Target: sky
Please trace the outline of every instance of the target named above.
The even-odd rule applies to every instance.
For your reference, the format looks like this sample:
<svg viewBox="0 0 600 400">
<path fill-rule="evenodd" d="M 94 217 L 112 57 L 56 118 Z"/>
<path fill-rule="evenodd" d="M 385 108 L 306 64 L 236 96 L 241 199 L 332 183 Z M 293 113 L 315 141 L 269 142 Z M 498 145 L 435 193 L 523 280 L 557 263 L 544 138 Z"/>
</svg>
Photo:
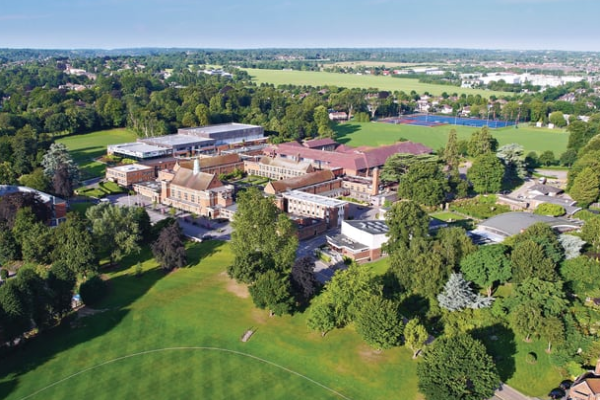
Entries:
<svg viewBox="0 0 600 400">
<path fill-rule="evenodd" d="M 597 22 L 600 11 L 600 0 L 209 0 L 3 0 L 0 9 L 0 48 L 79 49 L 85 48 L 102 49 L 145 47 L 210 48 L 327 48 L 401 47 L 546 50 L 600 51 L 600 28 Z"/>
</svg>

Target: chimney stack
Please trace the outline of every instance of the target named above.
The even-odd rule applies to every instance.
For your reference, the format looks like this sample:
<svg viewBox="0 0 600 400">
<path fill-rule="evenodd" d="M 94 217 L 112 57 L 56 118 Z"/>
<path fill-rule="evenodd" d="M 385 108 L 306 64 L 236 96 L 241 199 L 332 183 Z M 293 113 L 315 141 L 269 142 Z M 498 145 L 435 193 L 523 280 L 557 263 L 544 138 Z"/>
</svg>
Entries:
<svg viewBox="0 0 600 400">
<path fill-rule="evenodd" d="M 371 196 L 376 196 L 377 195 L 379 191 L 378 187 L 380 182 L 379 175 L 379 168 L 375 167 L 372 172 L 373 176 L 372 185 Z"/>
<path fill-rule="evenodd" d="M 200 173 L 200 167 L 199 160 L 197 157 L 194 161 L 193 168 L 193 176 L 198 175 L 199 171 Z"/>
<path fill-rule="evenodd" d="M 600 357 L 597 361 L 596 366 L 594 372 L 596 376 L 600 376 Z"/>
</svg>

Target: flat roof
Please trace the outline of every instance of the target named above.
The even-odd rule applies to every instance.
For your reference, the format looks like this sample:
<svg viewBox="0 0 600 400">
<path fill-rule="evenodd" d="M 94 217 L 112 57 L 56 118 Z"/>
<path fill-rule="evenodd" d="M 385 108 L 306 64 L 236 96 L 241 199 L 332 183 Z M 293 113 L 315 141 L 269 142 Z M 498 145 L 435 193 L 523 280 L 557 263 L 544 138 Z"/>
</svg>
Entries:
<svg viewBox="0 0 600 400">
<path fill-rule="evenodd" d="M 189 145 L 199 143 L 205 143 L 207 142 L 214 143 L 213 139 L 201 137 L 177 134 L 164 135 L 166 136 L 151 137 L 144 139 L 140 139 L 141 142 L 153 144 L 164 147 L 166 146 Z"/>
<path fill-rule="evenodd" d="M 198 127 L 182 128 L 178 131 L 188 131 L 192 133 L 201 133 L 199 132 L 208 133 L 217 133 L 230 131 L 243 129 L 262 128 L 261 126 L 255 125 L 246 124 L 238 123 L 225 123 L 221 124 L 202 126 Z"/>
<path fill-rule="evenodd" d="M 340 200 L 327 197 L 304 192 L 296 190 L 292 190 L 294 191 L 284 192 L 283 195 L 285 198 L 297 200 L 302 201 L 309 202 L 330 207 L 337 207 L 344 206 L 348 202 Z"/>
<path fill-rule="evenodd" d="M 109 145 L 108 148 L 113 151 L 124 151 L 132 153 L 147 153 L 160 151 L 164 151 L 166 148 L 139 142 L 129 142 L 131 143 L 126 143 L 113 145 Z"/>
<path fill-rule="evenodd" d="M 121 172 L 128 172 L 146 170 L 151 170 L 154 168 L 145 165 L 137 164 L 131 164 L 127 165 L 122 165 L 110 168 L 110 169 L 115 170 Z"/>
<path fill-rule="evenodd" d="M 551 228 L 559 230 L 572 230 L 577 229 L 581 226 L 577 222 L 564 218 L 560 218 L 535 214 L 526 212 L 509 212 L 492 217 L 478 224 L 477 232 L 483 229 L 491 230 L 494 233 L 505 237 L 509 237 L 520 233 L 534 224 L 538 222 L 542 222 L 548 224 Z"/>
<path fill-rule="evenodd" d="M 389 228 L 386 222 L 381 220 L 344 220 L 343 223 L 350 225 L 350 226 L 370 234 L 386 234 L 389 232 Z"/>
<path fill-rule="evenodd" d="M 340 234 L 333 236 L 327 236 L 327 242 L 335 247 L 341 248 L 345 248 L 355 253 L 361 251 L 368 250 L 369 248 L 368 246 L 361 243 L 357 242 L 342 234 Z"/>
</svg>

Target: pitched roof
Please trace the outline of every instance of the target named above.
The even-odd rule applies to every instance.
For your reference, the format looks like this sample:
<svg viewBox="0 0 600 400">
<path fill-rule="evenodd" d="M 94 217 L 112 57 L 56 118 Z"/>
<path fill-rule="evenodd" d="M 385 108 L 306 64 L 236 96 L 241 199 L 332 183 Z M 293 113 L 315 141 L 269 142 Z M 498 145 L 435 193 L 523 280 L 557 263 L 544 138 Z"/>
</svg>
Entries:
<svg viewBox="0 0 600 400">
<path fill-rule="evenodd" d="M 542 184 L 535 184 L 528 189 L 529 192 L 536 191 L 537 191 L 544 194 L 554 193 L 556 194 L 561 193 L 564 191 L 561 189 L 553 186 Z"/>
<path fill-rule="evenodd" d="M 218 181 L 215 174 L 211 174 L 200 172 L 194 176 L 193 170 L 185 168 L 181 168 L 176 171 L 173 179 L 170 184 L 174 185 L 184 187 L 191 189 L 200 191 L 204 191 L 208 189 L 213 181 Z"/>
<path fill-rule="evenodd" d="M 388 157 L 396 153 L 420 154 L 431 153 L 432 149 L 419 143 L 407 142 L 401 142 L 390 145 L 373 148 L 362 147 L 360 148 L 353 148 L 341 145 L 334 152 L 307 148 L 302 146 L 295 142 L 279 144 L 274 151 L 280 155 L 291 157 L 299 157 L 302 159 L 309 160 L 320 164 L 321 168 L 334 168 L 339 167 L 350 170 L 358 171 L 382 166 Z"/>
<path fill-rule="evenodd" d="M 271 186 L 275 193 L 281 193 L 290 190 L 300 189 L 306 187 L 330 181 L 335 179 L 335 175 L 329 170 L 323 170 L 310 173 L 300 176 L 271 182 L 266 186 Z"/>
<path fill-rule="evenodd" d="M 214 167 L 236 163 L 241 162 L 241 157 L 237 154 L 226 154 L 210 157 L 205 157 L 199 158 L 200 168 L 207 168 Z M 193 160 L 186 161 L 180 161 L 181 167 L 189 169 L 193 169 Z"/>
<path fill-rule="evenodd" d="M 310 162 L 302 161 L 295 161 L 291 159 L 288 159 L 278 156 L 274 158 L 268 157 L 262 157 L 259 162 L 264 165 L 277 166 L 295 170 L 303 171 L 307 171 L 311 169 L 311 165 Z"/>
<path fill-rule="evenodd" d="M 330 138 L 324 138 L 320 139 L 316 139 L 310 140 L 303 142 L 303 146 L 310 148 L 314 148 L 333 145 L 337 145 L 338 143 L 332 139 Z"/>
</svg>

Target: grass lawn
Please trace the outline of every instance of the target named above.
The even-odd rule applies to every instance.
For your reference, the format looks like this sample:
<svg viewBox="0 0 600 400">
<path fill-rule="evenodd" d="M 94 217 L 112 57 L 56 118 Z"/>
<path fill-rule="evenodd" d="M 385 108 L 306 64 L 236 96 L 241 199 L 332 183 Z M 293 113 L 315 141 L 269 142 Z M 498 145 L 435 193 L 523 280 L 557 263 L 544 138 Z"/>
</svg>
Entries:
<svg viewBox="0 0 600 400">
<path fill-rule="evenodd" d="M 425 127 L 412 125 L 379 123 L 375 122 L 365 123 L 352 123 L 339 124 L 335 126 L 338 141 L 351 146 L 376 146 L 393 143 L 401 138 L 425 144 L 435 150 L 445 147 L 449 131 L 455 128 L 459 139 L 469 139 L 472 133 L 478 129 L 471 127 L 448 125 L 437 127 Z M 497 139 L 500 145 L 515 143 L 521 144 L 524 148 L 526 153 L 533 151 L 540 153 L 547 150 L 552 150 L 557 158 L 566 150 L 569 135 L 564 131 L 530 127 L 525 124 L 521 124 L 518 129 L 511 127 L 491 130 L 492 135 Z"/>
<path fill-rule="evenodd" d="M 325 86 L 333 86 L 349 88 L 376 88 L 380 90 L 395 91 L 403 91 L 408 93 L 413 90 L 420 94 L 428 92 L 432 95 L 440 95 L 444 92 L 450 93 L 480 95 L 487 98 L 492 95 L 500 96 L 508 94 L 504 92 L 476 89 L 462 88 L 455 86 L 420 83 L 418 79 L 400 78 L 394 78 L 390 76 L 359 75 L 311 71 L 291 71 L 260 69 L 252 69 L 244 68 L 257 84 L 268 83 L 276 86 L 281 85 L 314 86 L 312 87 Z"/>
<path fill-rule="evenodd" d="M 86 134 L 67 136 L 56 141 L 66 145 L 70 152 L 75 162 L 79 164 L 80 169 L 82 176 L 82 180 L 105 175 L 105 165 L 94 160 L 106 154 L 106 149 L 108 145 L 135 141 L 137 137 L 134 133 L 126 129 L 114 129 L 112 130 L 98 131 Z"/>
<path fill-rule="evenodd" d="M 267 311 L 255 309 L 245 288 L 230 281 L 223 271 L 233 261 L 228 245 L 218 241 L 191 245 L 188 253 L 193 265 L 166 275 L 158 269 L 147 251 L 137 257 L 121 262 L 122 269 L 109 272 L 111 293 L 97 308 L 108 310 L 82 319 L 76 328 L 67 324 L 43 335 L 4 359 L 0 367 L 0 399 L 50 399 L 73 398 L 113 399 L 136 398 L 173 399 L 188 398 L 225 399 L 341 399 L 380 399 L 397 398 L 400 392 L 405 399 L 417 399 L 416 362 L 411 360 L 411 352 L 403 347 L 379 353 L 370 350 L 351 327 L 329 333 L 325 338 L 307 328 L 304 315 L 269 318 Z M 141 278 L 134 277 L 134 267 L 138 258 L 143 264 L 144 272 Z M 245 344 L 239 339 L 248 328 L 256 329 L 254 336 Z"/>
<path fill-rule="evenodd" d="M 429 215 L 433 218 L 446 222 L 463 220 L 466 219 L 464 216 L 451 212 L 436 212 Z"/>
</svg>

